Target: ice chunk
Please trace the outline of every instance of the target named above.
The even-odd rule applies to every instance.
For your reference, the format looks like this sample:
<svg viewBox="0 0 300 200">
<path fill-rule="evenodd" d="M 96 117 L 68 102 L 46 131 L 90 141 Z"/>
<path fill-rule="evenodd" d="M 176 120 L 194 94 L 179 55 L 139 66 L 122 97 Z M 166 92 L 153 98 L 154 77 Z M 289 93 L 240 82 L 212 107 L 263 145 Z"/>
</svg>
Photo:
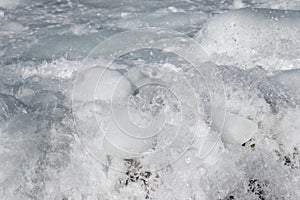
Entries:
<svg viewBox="0 0 300 200">
<path fill-rule="evenodd" d="M 247 7 L 246 6 L 242 0 L 234 0 L 233 3 L 233 7 L 237 9 L 243 8 Z"/>
<path fill-rule="evenodd" d="M 223 120 L 223 116 L 220 112 L 220 111 L 216 110 L 212 118 L 214 127 L 219 131 L 221 135 L 223 140 L 229 143 L 236 144 L 242 144 L 249 140 L 258 130 L 258 127 L 256 123 L 248 119 L 232 113 L 228 112 L 227 111 L 225 115 Z"/>
<path fill-rule="evenodd" d="M 103 145 L 105 150 L 107 154 L 124 158 L 130 158 L 139 157 L 144 153 L 148 151 L 155 143 L 155 137 L 144 139 L 139 139 L 131 136 L 127 134 L 120 129 L 120 127 L 117 127 L 116 124 L 112 124 L 112 125 L 107 133 L 104 138 Z M 142 132 L 139 132 L 141 133 L 140 137 L 144 137 Z"/>
<path fill-rule="evenodd" d="M 207 50 L 211 57 L 217 64 L 226 65 L 232 65 L 244 68 L 250 68 L 257 65 L 261 66 L 270 71 L 282 69 L 290 69 L 299 68 L 300 64 L 299 52 L 300 38 L 300 12 L 294 11 L 287 11 L 263 9 L 241 9 L 239 10 L 234 10 L 223 14 L 217 15 L 210 20 L 204 29 L 199 32 L 196 37 L 196 40 L 200 41 L 203 48 Z"/>
<path fill-rule="evenodd" d="M 76 121 L 78 130 L 80 130 L 80 136 L 89 150 L 97 157 L 99 156 L 99 158 L 105 155 L 109 155 L 124 158 L 132 158 L 141 156 L 141 154 L 145 152 L 154 145 L 156 137 L 150 137 L 146 134 L 152 131 L 148 130 L 147 132 L 139 131 L 138 132 L 139 128 L 134 129 L 132 124 L 126 122 L 130 116 L 123 116 L 128 114 L 126 105 L 112 105 L 104 103 L 103 104 L 91 103 L 85 103 L 75 111 Z M 111 114 L 111 106 L 115 107 L 118 111 L 122 110 L 117 118 L 121 120 L 124 119 L 124 122 L 116 121 Z"/>
<path fill-rule="evenodd" d="M 93 67 L 80 73 L 74 87 L 73 96 L 74 102 L 81 102 L 83 106 L 79 107 L 75 112 L 80 124 L 84 124 L 89 128 L 82 130 L 87 137 L 83 136 L 86 143 L 90 144 L 92 151 L 98 151 L 103 148 L 106 154 L 127 158 L 133 157 L 149 149 L 152 144 L 153 146 L 154 138 L 144 139 L 136 138 L 139 137 L 143 137 L 143 131 L 139 135 L 131 136 L 132 132 L 127 133 L 126 130 L 133 127 L 126 122 L 129 118 L 126 104 L 128 101 L 133 88 L 131 82 L 124 76 L 120 72 L 102 67 Z M 118 115 L 115 119 L 110 110 L 112 108 L 117 108 Z M 104 102 L 103 105 L 91 103 L 92 102 L 99 102 L 97 101 Z M 88 138 L 94 134 L 92 141 Z M 116 118 L 123 121 L 116 121 Z M 99 147 L 100 143 L 104 146 Z M 126 113 L 126 117 L 122 115 Z M 96 115 L 96 119 L 92 117 Z"/>
<path fill-rule="evenodd" d="M 119 72 L 114 70 L 109 69 L 102 67 L 93 67 L 79 74 L 78 78 L 75 83 L 73 92 L 72 97 L 75 102 L 77 101 L 86 103 L 89 102 L 97 101 L 97 100 L 109 102 L 122 100 L 125 102 L 127 102 L 130 93 L 132 89 L 132 86 L 129 80 Z"/>
<path fill-rule="evenodd" d="M 10 22 L 6 23 L 1 26 L 0 27 L 0 31 L 6 34 L 10 34 L 23 32 L 23 31 L 27 30 L 27 27 L 26 27 L 21 24 L 17 22 Z"/>
<path fill-rule="evenodd" d="M 5 12 L 1 10 L 0 11 L 0 19 L 4 17 L 5 16 Z"/>
</svg>

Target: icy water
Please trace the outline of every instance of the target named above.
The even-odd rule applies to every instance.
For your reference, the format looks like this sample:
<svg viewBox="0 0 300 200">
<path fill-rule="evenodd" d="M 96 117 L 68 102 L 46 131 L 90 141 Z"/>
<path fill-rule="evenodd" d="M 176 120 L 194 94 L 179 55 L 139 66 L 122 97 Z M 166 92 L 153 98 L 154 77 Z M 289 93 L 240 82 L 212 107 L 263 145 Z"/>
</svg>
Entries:
<svg viewBox="0 0 300 200">
<path fill-rule="evenodd" d="M 296 0 L 190 0 L 186 1 L 172 0 L 144 0 L 112 1 L 98 0 L 0 0 L 0 200 L 89 200 L 136 199 L 191 200 L 214 199 L 223 200 L 242 199 L 257 200 L 277 199 L 300 200 L 300 2 Z"/>
</svg>

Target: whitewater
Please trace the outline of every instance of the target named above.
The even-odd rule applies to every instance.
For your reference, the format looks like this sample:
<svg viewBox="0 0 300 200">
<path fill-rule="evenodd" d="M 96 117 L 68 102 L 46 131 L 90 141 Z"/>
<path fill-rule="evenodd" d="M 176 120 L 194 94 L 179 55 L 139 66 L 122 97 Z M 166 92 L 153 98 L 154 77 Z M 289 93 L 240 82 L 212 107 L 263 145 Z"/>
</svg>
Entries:
<svg viewBox="0 0 300 200">
<path fill-rule="evenodd" d="M 290 200 L 300 200 L 300 0 L 268 0 L 126 0 L 0 0 L 0 200 L 111 200 L 115 199 L 142 200 L 231 200 L 235 199 L 254 200 L 285 199 Z"/>
</svg>

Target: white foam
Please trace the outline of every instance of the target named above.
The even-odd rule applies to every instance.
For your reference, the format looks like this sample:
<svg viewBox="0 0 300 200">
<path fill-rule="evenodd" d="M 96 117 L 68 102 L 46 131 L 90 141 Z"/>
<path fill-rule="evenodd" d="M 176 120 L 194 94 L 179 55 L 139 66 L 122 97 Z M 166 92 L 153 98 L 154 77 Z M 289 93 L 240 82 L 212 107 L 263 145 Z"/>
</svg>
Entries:
<svg viewBox="0 0 300 200">
<path fill-rule="evenodd" d="M 300 132 L 299 134 L 300 126 L 300 109 L 298 108 L 289 108 L 286 113 L 275 125 L 275 132 L 277 135 L 280 144 L 283 145 L 284 149 L 288 152 L 292 152 L 294 148 L 299 148 L 300 146 Z"/>
<path fill-rule="evenodd" d="M 116 25 L 123 28 L 128 29 L 134 29 L 144 27 L 156 27 L 172 29 L 180 31 L 185 31 L 189 30 L 195 26 L 201 26 L 207 18 L 209 16 L 205 13 L 199 12 L 174 12 L 174 9 L 160 9 L 162 10 L 155 11 L 155 12 L 148 15 L 144 15 L 139 17 L 134 16 L 134 17 L 128 19 L 128 18 L 120 20 L 119 21 Z"/>
<path fill-rule="evenodd" d="M 204 29 L 197 34 L 196 38 L 210 55 L 213 60 L 218 64 L 223 65 L 234 65 L 244 69 L 254 67 L 258 65 L 261 66 L 270 71 L 282 69 L 294 69 L 300 67 L 299 49 L 300 41 L 299 37 L 300 33 L 300 12 L 262 9 L 241 9 L 239 10 L 233 10 L 223 14 L 217 15 L 210 20 Z"/>
<path fill-rule="evenodd" d="M 192 98 L 194 90 L 186 90 L 192 86 L 204 88 L 203 81 L 191 85 L 185 84 L 177 76 L 186 70 L 168 59 L 165 64 L 156 64 L 160 71 L 151 70 L 150 64 L 143 72 L 122 73 L 128 69 L 122 64 L 117 65 L 122 72 L 110 69 L 105 71 L 102 81 L 97 82 L 105 68 L 99 67 L 90 68 L 82 72 L 75 87 L 74 99 L 79 105 L 71 108 L 69 101 L 72 97 L 70 83 L 75 73 L 81 66 L 79 61 L 58 60 L 50 63 L 24 62 L 22 58 L 15 65 L 5 66 L 1 71 L 1 88 L 5 92 L 14 94 L 19 99 L 0 102 L 0 107 L 5 110 L 6 119 L 11 119 L 7 126 L 0 124 L 0 185 L 0 197 L 7 199 L 27 199 L 29 194 L 38 199 L 144 199 L 147 194 L 150 199 L 228 199 L 230 194 L 236 199 L 252 199 L 258 196 L 249 190 L 249 177 L 257 177 L 257 183 L 268 181 L 266 185 L 262 184 L 263 198 L 279 198 L 287 195 L 291 199 L 300 199 L 298 169 L 291 169 L 283 165 L 274 152 L 280 147 L 292 154 L 295 147 L 300 148 L 299 133 L 299 108 L 284 104 L 289 98 L 281 87 L 272 84 L 274 80 L 286 87 L 290 91 L 299 94 L 299 70 L 280 71 L 268 79 L 263 72 L 251 79 L 246 74 L 254 71 L 234 71 L 235 67 L 217 73 L 224 75 L 227 114 L 223 128 L 223 101 L 212 106 L 217 110 L 212 117 L 216 132 L 212 130 L 209 122 L 195 115 L 196 105 Z M 295 32 L 299 19 L 293 19 L 289 12 L 273 11 L 284 15 L 281 19 L 272 19 L 269 10 L 250 11 L 246 10 L 237 10 L 212 18 L 203 34 L 207 40 L 205 46 L 218 63 L 233 64 L 244 69 L 260 64 L 267 70 L 296 68 L 299 44 Z M 155 11 L 147 17 L 134 9 L 146 7 L 143 1 L 129 0 L 129 5 L 121 1 L 86 0 L 87 4 L 110 8 L 112 18 L 121 15 L 129 24 L 117 23 L 119 19 L 108 20 L 105 23 L 127 28 L 152 25 L 177 29 L 188 33 L 190 26 L 201 26 L 203 14 L 191 12 L 185 13 L 184 2 L 174 5 Z M 70 52 L 72 58 L 77 58 L 75 52 L 83 53 L 103 39 L 103 35 L 91 34 L 89 30 L 84 30 L 85 25 L 77 27 L 77 21 L 72 34 L 63 32 L 40 38 L 40 32 L 31 36 L 38 40 L 23 54 L 25 58 L 52 59 Z M 181 106 L 186 106 L 185 112 L 182 118 L 184 123 L 180 124 L 181 117 L 175 98 L 168 97 L 165 89 L 158 94 L 165 102 L 149 105 L 140 103 L 144 113 L 137 109 L 128 109 L 130 116 L 124 111 L 128 103 L 127 95 L 137 82 L 146 83 L 159 78 L 177 89 Z M 144 116 L 155 109 L 166 114 L 166 128 L 156 137 L 142 140 L 128 135 L 121 130 L 131 128 L 125 120 L 137 118 L 140 126 L 143 122 Z M 141 165 L 128 167 L 122 158 L 131 158 L 135 154 L 146 153 L 158 153 L 147 160 L 146 156 L 137 160 Z M 85 19 L 91 19 L 91 27 L 98 19 L 93 18 L 93 9 L 79 4 Z M 157 172 L 153 172 L 144 182 L 142 174 L 145 170 L 154 168 L 162 163 L 168 163 L 167 167 Z M 16 24 L 10 24 L 1 33 L 22 33 Z M 243 147 L 240 145 L 254 136 L 256 148 Z M 139 179 L 133 183 L 125 171 L 136 171 Z M 119 125 L 111 116 L 111 106 L 122 113 L 117 113 Z M 29 114 L 24 114 L 23 104 L 19 106 L 20 100 L 29 105 Z M 130 132 L 135 136 L 148 136 L 148 132 Z M 74 112 L 77 132 L 73 131 L 73 117 L 70 112 Z M 113 154 L 99 161 L 98 154 Z M 236 1 L 236 7 L 247 5 L 245 1 Z M 279 49 L 275 51 L 272 41 L 279 42 Z M 125 62 L 132 67 L 134 60 L 129 59 Z M 229 40 L 233 37 L 240 40 L 238 44 Z M 127 47 L 121 44 L 113 43 L 120 49 Z M 111 167 L 124 171 L 124 173 L 115 172 Z M 278 94 L 267 86 L 278 88 Z M 279 106 L 277 114 L 270 109 Z M 176 126 L 181 126 L 180 132 L 176 135 Z M 167 147 L 165 153 L 157 147 Z M 184 78 L 191 78 L 195 75 L 191 73 Z M 155 1 L 151 7 L 155 7 L 160 3 Z M 96 65 L 103 66 L 100 58 Z M 14 34 L 11 39 L 17 39 L 19 35 Z M 60 12 L 59 17 L 69 17 Z M 198 3 L 195 9 L 203 9 Z M 141 88 L 135 97 L 143 93 Z M 117 101 L 111 105 L 111 97 Z M 193 119 L 201 120 L 197 125 Z M 126 9 L 122 15 L 119 9 Z M 20 49 L 27 47 L 24 42 Z M 199 25 L 196 17 L 201 18 Z M 154 63 L 164 62 L 158 59 Z M 68 97 L 63 96 L 69 90 Z M 220 130 L 224 134 L 219 138 Z M 299 159 L 299 155 L 295 154 L 295 159 Z M 136 19 L 130 17 L 136 14 Z M 56 4 L 49 4 L 55 8 Z"/>
<path fill-rule="evenodd" d="M 293 92 L 295 92 L 300 98 L 300 69 L 296 69 L 298 70 L 292 70 L 284 71 L 280 72 L 274 76 L 274 79 L 279 82 L 279 83 L 283 85 Z"/>
<path fill-rule="evenodd" d="M 23 0 L 1 0 L 0 3 L 0 7 L 8 9 L 12 9 L 17 7 L 22 1 Z"/>
<path fill-rule="evenodd" d="M 279 9 L 286 10 L 300 10 L 300 1 L 298 0 L 293 1 L 279 0 L 253 0 L 250 2 L 256 6 L 254 7 L 263 8 Z"/>
</svg>

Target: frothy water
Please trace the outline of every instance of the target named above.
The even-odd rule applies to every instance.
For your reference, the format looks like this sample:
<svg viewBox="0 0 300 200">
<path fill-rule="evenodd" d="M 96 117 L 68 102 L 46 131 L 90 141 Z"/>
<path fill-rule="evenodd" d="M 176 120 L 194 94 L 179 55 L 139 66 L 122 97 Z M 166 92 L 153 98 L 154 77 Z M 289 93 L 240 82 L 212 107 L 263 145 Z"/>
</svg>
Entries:
<svg viewBox="0 0 300 200">
<path fill-rule="evenodd" d="M 263 0 L 247 1 L 197 1 L 136 1 L 69 0 L 41 1 L 0 1 L 0 199 L 52 199 L 68 200 L 87 199 L 194 199 L 299 199 L 300 155 L 300 119 L 299 32 L 300 5 L 298 1 Z"/>
</svg>

